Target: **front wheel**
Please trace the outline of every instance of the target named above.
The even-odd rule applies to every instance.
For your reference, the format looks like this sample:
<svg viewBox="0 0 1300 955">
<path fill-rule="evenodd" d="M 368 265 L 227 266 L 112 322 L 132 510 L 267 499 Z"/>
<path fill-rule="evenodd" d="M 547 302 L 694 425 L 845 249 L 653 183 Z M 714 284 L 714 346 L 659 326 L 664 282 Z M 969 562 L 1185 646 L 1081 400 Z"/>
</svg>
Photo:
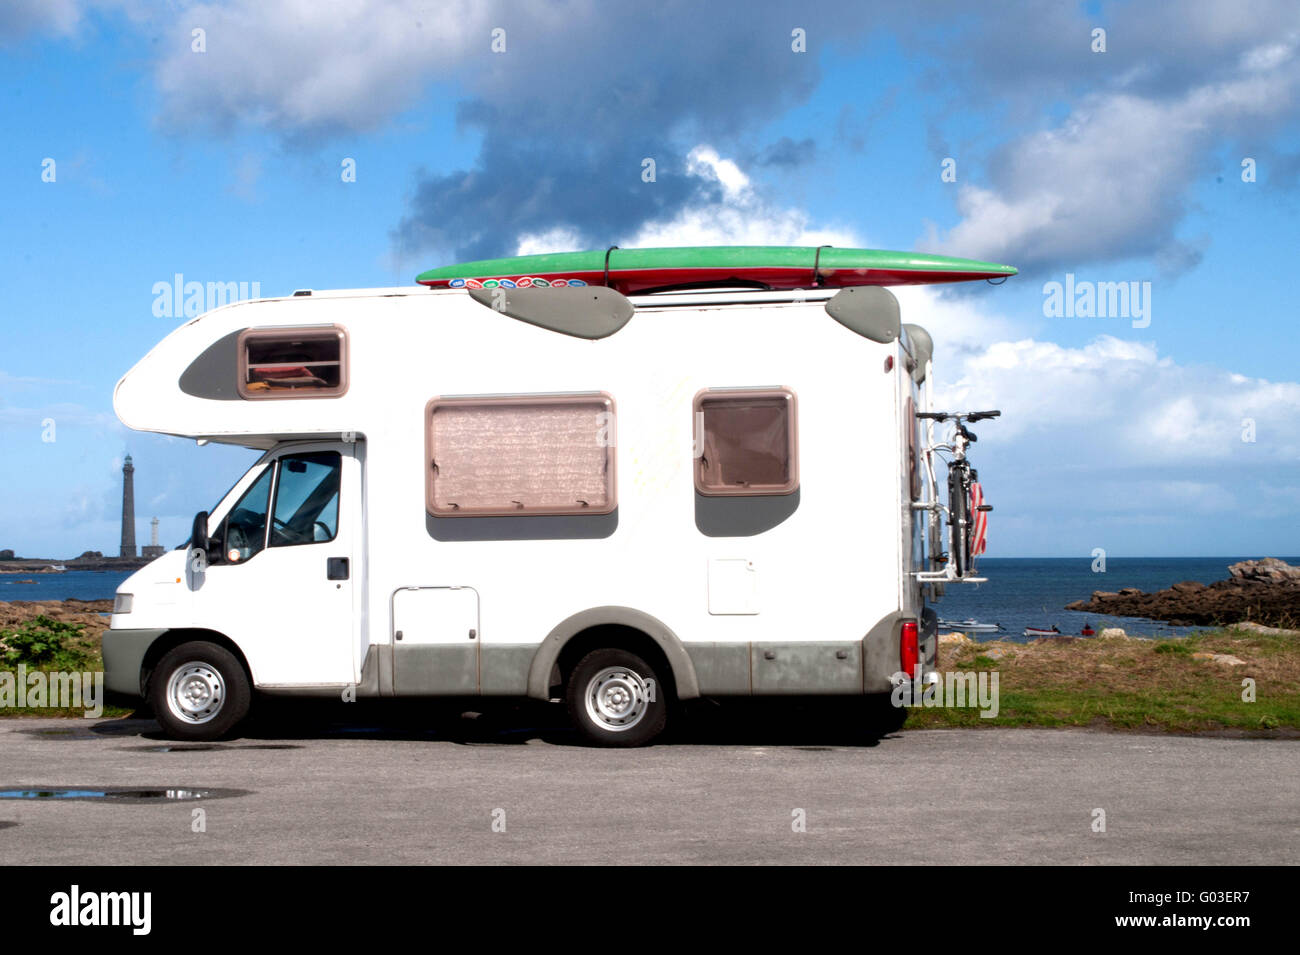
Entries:
<svg viewBox="0 0 1300 955">
<path fill-rule="evenodd" d="M 224 735 L 243 719 L 249 709 L 251 693 L 248 678 L 239 660 L 225 648 L 212 643 L 194 641 L 178 646 L 165 654 L 154 671 L 150 683 L 149 698 L 155 715 L 168 737 L 185 740 L 213 740 Z"/>
<path fill-rule="evenodd" d="M 587 654 L 572 671 L 567 683 L 566 696 L 569 713 L 577 729 L 588 742 L 608 747 L 633 747 L 647 744 L 663 731 L 667 720 L 667 706 L 660 677 L 653 667 L 635 654 L 621 649 L 599 649 Z"/>
</svg>

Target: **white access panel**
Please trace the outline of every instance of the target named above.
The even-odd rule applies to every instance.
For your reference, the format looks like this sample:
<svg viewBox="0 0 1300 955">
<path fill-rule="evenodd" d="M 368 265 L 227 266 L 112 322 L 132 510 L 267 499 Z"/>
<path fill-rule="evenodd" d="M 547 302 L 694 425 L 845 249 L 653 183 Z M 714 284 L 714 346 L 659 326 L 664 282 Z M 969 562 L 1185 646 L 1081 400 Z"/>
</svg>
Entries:
<svg viewBox="0 0 1300 955">
<path fill-rule="evenodd" d="M 709 560 L 708 571 L 709 613 L 713 615 L 755 615 L 759 613 L 757 572 L 751 560 L 740 558 L 715 558 Z"/>
<path fill-rule="evenodd" d="M 393 625 L 395 633 L 401 632 L 399 645 L 405 647 L 428 645 L 466 644 L 478 637 L 479 619 L 479 599 L 477 591 L 470 587 L 449 586 L 399 590 L 393 596 Z"/>
</svg>

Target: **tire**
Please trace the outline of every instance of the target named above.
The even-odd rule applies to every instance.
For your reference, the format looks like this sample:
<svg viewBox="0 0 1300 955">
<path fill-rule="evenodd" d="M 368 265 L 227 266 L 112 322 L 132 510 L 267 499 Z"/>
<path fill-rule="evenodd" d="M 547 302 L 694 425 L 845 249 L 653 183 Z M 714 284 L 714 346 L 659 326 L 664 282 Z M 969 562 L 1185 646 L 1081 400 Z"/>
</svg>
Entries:
<svg viewBox="0 0 1300 955">
<path fill-rule="evenodd" d="M 957 577 L 965 576 L 970 566 L 970 558 L 969 493 L 969 472 L 964 468 L 950 468 L 948 476 L 951 534 L 950 549 L 951 559 L 955 561 Z"/>
<path fill-rule="evenodd" d="M 892 694 L 872 694 L 861 700 L 858 708 L 863 720 L 862 728 L 869 736 L 876 738 L 898 732 L 903 728 L 908 716 L 908 708 L 893 705 Z"/>
<path fill-rule="evenodd" d="M 598 649 L 587 654 L 573 670 L 567 681 L 566 700 L 571 719 L 584 740 L 592 744 L 609 747 L 632 747 L 646 745 L 659 735 L 666 727 L 668 706 L 664 690 L 666 685 L 654 668 L 637 655 L 622 649 Z"/>
<path fill-rule="evenodd" d="M 246 716 L 250 706 L 251 692 L 248 678 L 240 661 L 226 648 L 208 642 L 194 641 L 177 646 L 162 657 L 150 680 L 149 701 L 156 718 L 169 738 L 184 740 L 212 740 L 224 736 Z"/>
</svg>

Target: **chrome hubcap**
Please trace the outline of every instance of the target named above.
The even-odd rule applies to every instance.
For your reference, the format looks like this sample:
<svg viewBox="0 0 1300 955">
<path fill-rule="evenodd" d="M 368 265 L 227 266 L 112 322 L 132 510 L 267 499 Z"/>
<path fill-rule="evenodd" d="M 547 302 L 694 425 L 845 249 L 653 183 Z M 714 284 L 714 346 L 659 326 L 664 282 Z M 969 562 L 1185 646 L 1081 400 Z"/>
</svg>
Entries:
<svg viewBox="0 0 1300 955">
<path fill-rule="evenodd" d="M 168 707 L 172 715 L 186 723 L 199 724 L 208 722 L 218 714 L 225 702 L 224 684 L 220 674 L 208 664 L 195 662 L 184 665 L 174 670 L 168 683 L 167 696 Z"/>
<path fill-rule="evenodd" d="M 607 667 L 593 676 L 587 686 L 585 694 L 586 710 L 590 719 L 605 729 L 616 732 L 628 730 L 640 722 L 648 710 L 650 693 L 646 683 L 639 675 L 623 667 Z"/>
</svg>

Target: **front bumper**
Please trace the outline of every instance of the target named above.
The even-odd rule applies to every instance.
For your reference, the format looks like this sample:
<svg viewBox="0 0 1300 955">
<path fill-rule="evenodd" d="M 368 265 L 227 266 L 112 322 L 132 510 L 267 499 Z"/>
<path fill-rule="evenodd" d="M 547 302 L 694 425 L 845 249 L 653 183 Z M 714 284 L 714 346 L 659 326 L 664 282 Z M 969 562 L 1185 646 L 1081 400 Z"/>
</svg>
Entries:
<svg viewBox="0 0 1300 955">
<path fill-rule="evenodd" d="M 125 697 L 140 698 L 144 697 L 143 674 L 143 662 L 151 645 L 167 631 L 163 629 L 111 629 L 104 632 L 102 642 L 102 650 L 105 674 L 105 686 L 108 691 Z"/>
</svg>

